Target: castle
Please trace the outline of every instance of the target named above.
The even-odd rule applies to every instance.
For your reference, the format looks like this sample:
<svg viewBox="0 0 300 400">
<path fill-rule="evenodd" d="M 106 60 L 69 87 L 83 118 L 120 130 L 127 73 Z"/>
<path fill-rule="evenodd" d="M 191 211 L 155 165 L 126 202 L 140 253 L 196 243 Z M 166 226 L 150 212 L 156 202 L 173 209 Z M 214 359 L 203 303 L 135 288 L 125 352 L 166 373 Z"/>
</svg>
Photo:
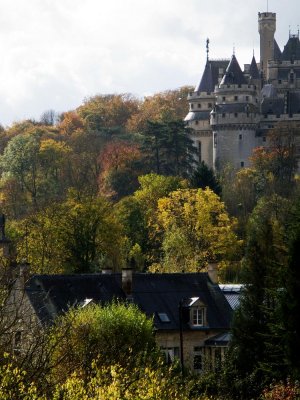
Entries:
<svg viewBox="0 0 300 400">
<path fill-rule="evenodd" d="M 250 64 L 245 64 L 243 72 L 234 53 L 230 59 L 218 60 L 210 60 L 207 40 L 207 59 L 204 71 L 199 84 L 188 96 L 189 112 L 185 119 L 188 127 L 192 128 L 191 138 L 198 151 L 198 160 L 203 161 L 209 166 L 219 170 L 229 163 L 236 169 L 249 166 L 249 159 L 255 147 L 268 145 L 268 132 L 280 122 L 285 125 L 300 125 L 300 51 L 299 30 L 297 35 L 289 34 L 289 38 L 282 52 L 274 37 L 276 29 L 276 14 L 269 12 L 258 13 L 258 28 L 260 36 L 260 63 L 256 62 L 254 55 Z"/>
</svg>

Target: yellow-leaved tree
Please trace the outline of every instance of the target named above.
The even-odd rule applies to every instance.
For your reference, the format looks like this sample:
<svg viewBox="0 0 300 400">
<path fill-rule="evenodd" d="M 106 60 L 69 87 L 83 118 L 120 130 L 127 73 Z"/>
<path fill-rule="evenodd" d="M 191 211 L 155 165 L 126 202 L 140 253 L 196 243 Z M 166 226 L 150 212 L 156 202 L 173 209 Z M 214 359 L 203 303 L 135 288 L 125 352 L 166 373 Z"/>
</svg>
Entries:
<svg viewBox="0 0 300 400">
<path fill-rule="evenodd" d="M 162 244 L 163 254 L 162 262 L 158 265 L 153 265 L 151 270 L 158 270 L 164 272 L 194 272 L 199 271 L 205 267 L 208 261 L 227 261 L 231 259 L 238 259 L 240 243 L 234 231 L 236 221 L 228 215 L 224 204 L 216 194 L 208 188 L 204 190 L 200 189 L 182 189 L 171 192 L 168 196 L 158 200 L 157 217 L 157 229 L 163 233 L 163 240 Z"/>
</svg>

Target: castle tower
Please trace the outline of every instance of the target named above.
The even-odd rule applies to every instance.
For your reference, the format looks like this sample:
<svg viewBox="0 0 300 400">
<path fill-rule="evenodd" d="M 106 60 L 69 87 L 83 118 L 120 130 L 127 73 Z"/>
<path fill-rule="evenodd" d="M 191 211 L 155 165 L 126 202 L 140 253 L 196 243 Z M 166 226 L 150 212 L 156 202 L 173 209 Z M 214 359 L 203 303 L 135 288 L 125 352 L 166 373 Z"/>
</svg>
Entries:
<svg viewBox="0 0 300 400">
<path fill-rule="evenodd" d="M 266 81 L 269 79 L 268 72 L 268 61 L 274 61 L 274 50 L 275 46 L 274 37 L 276 29 L 276 14 L 269 12 L 258 13 L 258 28 L 260 36 L 260 68 L 263 73 L 263 76 Z"/>
<path fill-rule="evenodd" d="M 228 164 L 232 165 L 236 169 L 249 166 L 249 157 L 256 146 L 256 133 L 259 120 L 259 114 L 257 94 L 257 89 L 254 84 L 248 83 L 239 65 L 235 55 L 233 55 L 223 78 L 219 86 L 215 89 L 216 99 L 216 104 L 211 116 L 211 123 L 213 131 L 213 155 L 214 167 L 219 171 Z"/>
<path fill-rule="evenodd" d="M 193 141 L 194 147 L 197 149 L 196 162 L 204 161 L 209 167 L 213 168 L 213 150 L 212 129 L 210 125 L 210 114 L 215 104 L 215 86 L 221 81 L 230 60 L 210 60 L 208 54 L 208 45 L 209 41 L 207 41 L 207 58 L 205 68 L 199 84 L 196 87 L 194 91 L 188 94 L 189 112 L 185 118 L 185 121 L 188 127 L 193 129 L 190 137 Z"/>
</svg>

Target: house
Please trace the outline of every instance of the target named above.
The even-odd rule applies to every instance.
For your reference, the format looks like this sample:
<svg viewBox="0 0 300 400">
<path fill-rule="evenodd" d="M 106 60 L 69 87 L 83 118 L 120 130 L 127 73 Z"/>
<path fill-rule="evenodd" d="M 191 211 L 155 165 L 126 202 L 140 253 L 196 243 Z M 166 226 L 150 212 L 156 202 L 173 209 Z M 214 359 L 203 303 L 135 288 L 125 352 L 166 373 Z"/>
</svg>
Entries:
<svg viewBox="0 0 300 400">
<path fill-rule="evenodd" d="M 206 368 L 217 368 L 224 355 L 229 339 L 228 333 L 232 316 L 232 309 L 219 286 L 211 280 L 208 273 L 196 273 L 154 274 L 134 272 L 130 269 L 125 269 L 120 273 L 113 273 L 109 270 L 105 270 L 100 274 L 66 275 L 26 275 L 26 266 L 24 266 L 16 280 L 8 305 L 19 324 L 15 332 L 14 350 L 19 348 L 21 341 L 21 336 L 30 336 L 34 326 L 40 329 L 44 326 L 53 323 L 56 317 L 64 313 L 71 307 L 84 307 L 91 303 L 105 304 L 115 300 L 134 303 L 148 316 L 153 318 L 156 340 L 169 361 L 179 358 L 184 366 L 200 372 Z"/>
<path fill-rule="evenodd" d="M 198 160 L 218 170 L 229 164 L 237 169 L 249 166 L 249 157 L 256 146 L 269 146 L 268 132 L 277 126 L 284 127 L 289 132 L 294 132 L 291 138 L 299 156 L 300 142 L 299 128 L 300 124 L 300 48 L 299 31 L 295 34 L 289 33 L 288 40 L 282 51 L 277 43 L 275 38 L 276 24 L 276 14 L 271 12 L 258 13 L 258 27 L 260 38 L 260 63 L 256 61 L 254 53 L 250 64 L 245 64 L 243 71 L 239 64 L 236 55 L 220 60 L 209 59 L 209 40 L 207 40 L 207 53 L 205 69 L 195 90 L 188 95 L 189 111 L 185 119 L 188 127 L 192 129 L 191 137 L 198 152 Z"/>
</svg>

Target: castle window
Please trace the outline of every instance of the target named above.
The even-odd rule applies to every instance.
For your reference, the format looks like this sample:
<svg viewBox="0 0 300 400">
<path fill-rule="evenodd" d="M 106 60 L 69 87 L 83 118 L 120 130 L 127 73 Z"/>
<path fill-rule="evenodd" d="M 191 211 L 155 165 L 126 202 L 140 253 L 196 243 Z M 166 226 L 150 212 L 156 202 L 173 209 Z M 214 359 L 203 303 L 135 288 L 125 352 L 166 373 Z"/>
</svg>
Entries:
<svg viewBox="0 0 300 400">
<path fill-rule="evenodd" d="M 217 133 L 215 133 L 214 136 L 214 146 L 216 149 L 217 145 Z"/>
<path fill-rule="evenodd" d="M 241 161 L 240 165 L 243 169 L 244 165 L 244 161 Z"/>
<path fill-rule="evenodd" d="M 202 150 L 202 145 L 201 141 L 198 141 L 198 156 L 199 164 L 202 160 L 202 152 L 201 154 Z"/>
</svg>

